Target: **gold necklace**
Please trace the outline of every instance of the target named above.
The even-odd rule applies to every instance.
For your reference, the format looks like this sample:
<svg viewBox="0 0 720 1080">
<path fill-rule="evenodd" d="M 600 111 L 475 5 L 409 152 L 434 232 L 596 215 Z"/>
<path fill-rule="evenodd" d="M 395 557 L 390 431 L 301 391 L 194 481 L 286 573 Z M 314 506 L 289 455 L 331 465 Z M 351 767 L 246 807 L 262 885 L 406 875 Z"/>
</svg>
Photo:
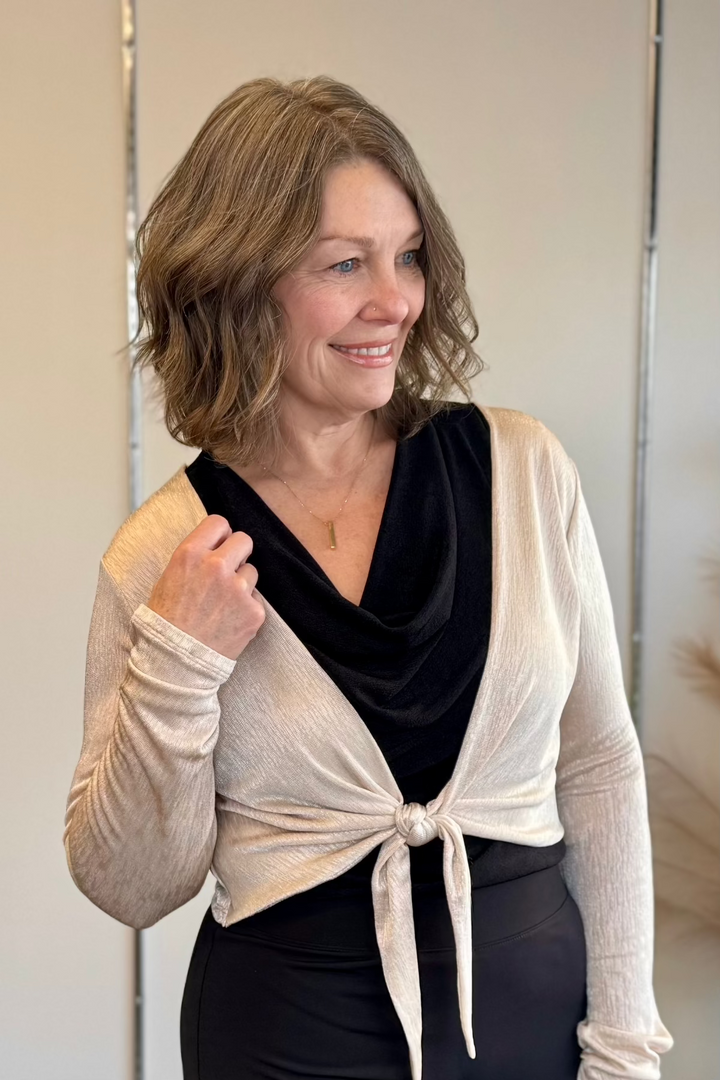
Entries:
<svg viewBox="0 0 720 1080">
<path fill-rule="evenodd" d="M 314 517 L 318 520 L 321 520 L 328 530 L 329 543 L 329 547 L 334 550 L 337 546 L 335 530 L 335 522 L 342 512 L 352 492 L 353 487 L 368 457 L 373 444 L 377 418 L 374 415 L 370 441 L 367 451 L 354 476 L 348 493 L 339 510 L 332 520 L 326 520 L 320 517 L 310 510 L 306 505 L 293 490 L 287 482 L 270 468 L 261 463 L 263 470 L 270 473 L 282 482 L 306 510 Z"/>
</svg>

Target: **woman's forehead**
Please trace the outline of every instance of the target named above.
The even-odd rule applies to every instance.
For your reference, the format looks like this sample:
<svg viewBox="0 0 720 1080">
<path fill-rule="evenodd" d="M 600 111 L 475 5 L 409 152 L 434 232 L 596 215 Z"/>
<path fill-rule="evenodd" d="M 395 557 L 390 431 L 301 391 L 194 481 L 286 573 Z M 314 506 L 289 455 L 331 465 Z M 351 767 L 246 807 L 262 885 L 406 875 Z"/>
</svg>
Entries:
<svg viewBox="0 0 720 1080">
<path fill-rule="evenodd" d="M 329 173 L 324 186 L 321 220 L 318 243 L 331 244 L 338 239 L 353 242 L 362 247 L 371 248 L 375 242 L 375 234 L 380 227 L 384 233 L 391 227 L 393 232 L 403 236 L 416 235 L 421 229 L 421 222 L 413 203 L 397 178 L 375 162 L 337 166 Z"/>
</svg>

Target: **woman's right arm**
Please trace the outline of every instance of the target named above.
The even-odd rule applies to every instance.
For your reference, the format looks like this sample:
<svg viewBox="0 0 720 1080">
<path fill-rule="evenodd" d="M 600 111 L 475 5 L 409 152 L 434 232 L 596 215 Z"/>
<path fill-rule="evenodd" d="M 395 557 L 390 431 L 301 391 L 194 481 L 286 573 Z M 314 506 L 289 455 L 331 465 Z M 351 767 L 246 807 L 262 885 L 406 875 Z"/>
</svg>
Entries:
<svg viewBox="0 0 720 1080">
<path fill-rule="evenodd" d="M 83 745 L 68 799 L 64 835 L 68 864 L 75 884 L 96 905 L 118 920 L 137 929 L 150 926 L 197 894 L 208 875 L 216 839 L 214 751 L 220 718 L 218 690 L 234 670 L 236 657 L 265 617 L 260 603 L 249 595 L 257 575 L 250 565 L 236 574 L 241 552 L 237 541 L 208 551 L 208 536 L 216 543 L 220 518 L 197 529 L 178 549 L 148 602 L 131 611 L 103 559 L 101 564 L 87 647 Z M 181 627 L 152 608 L 169 611 L 173 597 Z"/>
</svg>

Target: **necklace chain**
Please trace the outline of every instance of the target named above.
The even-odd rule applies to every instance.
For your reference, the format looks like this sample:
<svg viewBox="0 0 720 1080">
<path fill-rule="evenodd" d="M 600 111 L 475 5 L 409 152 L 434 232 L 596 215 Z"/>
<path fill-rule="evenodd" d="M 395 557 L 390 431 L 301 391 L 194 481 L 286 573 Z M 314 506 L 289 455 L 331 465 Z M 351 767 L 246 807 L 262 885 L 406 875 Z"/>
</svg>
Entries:
<svg viewBox="0 0 720 1080">
<path fill-rule="evenodd" d="M 366 462 L 373 444 L 376 425 L 376 419 L 374 415 L 372 429 L 367 451 L 352 479 L 351 485 L 347 495 L 340 508 L 331 520 L 327 520 L 314 513 L 299 497 L 285 480 L 267 466 L 261 463 L 263 470 L 270 473 L 283 483 L 298 501 L 312 516 L 321 521 L 328 528 L 329 547 L 336 550 L 337 544 L 335 532 L 335 522 L 342 512 L 351 494 L 355 483 Z"/>
</svg>

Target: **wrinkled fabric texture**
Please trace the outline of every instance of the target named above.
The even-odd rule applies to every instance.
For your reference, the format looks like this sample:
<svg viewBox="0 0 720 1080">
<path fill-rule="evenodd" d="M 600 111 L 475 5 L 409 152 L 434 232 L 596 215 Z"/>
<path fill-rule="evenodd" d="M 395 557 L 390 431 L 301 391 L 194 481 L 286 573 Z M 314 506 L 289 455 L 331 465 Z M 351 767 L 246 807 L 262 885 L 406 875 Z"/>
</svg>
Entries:
<svg viewBox="0 0 720 1080">
<path fill-rule="evenodd" d="M 69 867 L 77 885 L 97 906 L 131 927 L 150 926 L 197 894 L 210 869 L 217 879 L 212 915 L 224 927 L 343 872 L 379 846 L 371 884 L 377 937 L 387 986 L 407 1039 L 413 1080 L 420 1080 L 422 1018 L 409 870 L 409 847 L 436 835 L 443 840 L 443 874 L 456 945 L 459 1012 L 468 1052 L 473 1057 L 470 878 L 463 833 L 542 848 L 564 839 L 568 848 L 560 872 L 582 916 L 587 942 L 588 1015 L 576 1028 L 583 1054 L 577 1080 L 658 1080 L 660 1055 L 674 1044 L 657 1011 L 652 985 L 653 901 L 650 833 L 642 755 L 625 694 L 609 590 L 576 467 L 552 432 L 532 416 L 512 410 L 481 406 L 492 432 L 493 598 L 487 661 L 452 776 L 434 800 L 407 805 L 377 742 L 349 701 L 265 598 L 266 621 L 236 661 L 231 661 L 163 619 L 145 603 L 176 546 L 207 515 L 182 468 L 123 524 L 102 560 L 88 644 L 84 741 L 68 799 L 64 838 Z"/>
<path fill-rule="evenodd" d="M 450 403 L 415 435 L 397 443 L 388 493 L 360 605 L 347 601 L 299 539 L 244 479 L 203 451 L 185 470 L 207 513 L 225 516 L 233 530 L 245 531 L 253 538 L 252 563 L 258 572 L 258 588 L 350 702 L 377 741 L 406 801 L 425 804 L 435 797 L 452 775 L 484 669 L 491 623 L 492 516 L 490 431 L 487 419 L 474 404 Z M 521 876 L 559 863 L 566 852 L 563 840 L 544 849 L 465 835 L 463 839 L 479 886 Z M 415 882 L 442 881 L 442 842 L 440 837 L 410 851 L 411 880 Z M 352 887 L 369 889 L 378 848 L 348 870 L 314 888 L 318 895 Z"/>
</svg>

